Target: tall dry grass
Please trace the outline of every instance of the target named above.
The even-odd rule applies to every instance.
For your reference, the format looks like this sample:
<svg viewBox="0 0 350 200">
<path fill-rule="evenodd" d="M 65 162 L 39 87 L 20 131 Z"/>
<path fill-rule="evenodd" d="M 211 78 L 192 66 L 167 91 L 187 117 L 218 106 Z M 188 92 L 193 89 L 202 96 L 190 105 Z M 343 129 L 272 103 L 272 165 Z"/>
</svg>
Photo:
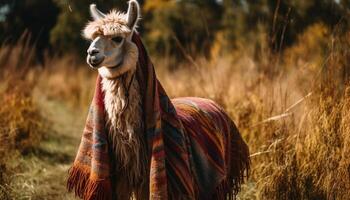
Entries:
<svg viewBox="0 0 350 200">
<path fill-rule="evenodd" d="M 16 172 L 17 165 L 16 160 L 18 157 L 31 151 L 38 144 L 45 133 L 48 124 L 42 115 L 36 103 L 33 98 L 32 92 L 36 84 L 36 80 L 34 76 L 35 70 L 31 68 L 33 64 L 34 48 L 29 43 L 28 34 L 24 34 L 16 46 L 9 46 L 3 45 L 0 50 L 0 124 L 0 195 L 0 199 L 7 199 L 6 184 L 10 182 L 10 175 Z"/>
<path fill-rule="evenodd" d="M 236 123 L 250 148 L 252 163 L 251 175 L 240 194 L 240 199 L 349 199 L 350 183 L 350 116 L 349 112 L 350 100 L 350 88 L 348 84 L 350 57 L 350 33 L 338 35 L 321 24 L 316 24 L 308 29 L 301 35 L 297 44 L 271 60 L 271 55 L 266 51 L 259 52 L 259 60 L 250 48 L 243 48 L 228 57 L 219 57 L 208 60 L 204 58 L 193 61 L 189 64 L 176 65 L 169 59 L 153 59 L 157 74 L 167 92 L 171 97 L 190 96 L 198 96 L 212 99 L 222 105 Z M 63 102 L 77 111 L 87 111 L 93 93 L 96 73 L 73 57 L 47 58 L 42 69 L 27 70 L 22 86 L 17 82 L 21 96 L 15 97 L 20 105 L 27 105 L 18 112 L 22 118 L 10 118 L 17 127 L 34 127 L 33 130 L 39 130 L 43 122 L 39 117 L 34 100 L 41 96 Z M 6 91 L 16 91 L 7 83 L 18 68 L 4 77 L 0 85 L 2 94 Z M 5 114 L 22 107 L 8 100 L 2 104 L 9 108 Z M 33 100 L 32 91 L 38 91 Z M 33 138 L 33 146 L 38 141 Z M 13 58 L 12 64 L 19 59 Z"/>
<path fill-rule="evenodd" d="M 299 39 L 299 43 L 287 50 L 284 55 L 279 62 L 270 62 L 271 74 L 266 67 L 266 60 L 257 62 L 251 55 L 242 50 L 240 56 L 235 59 L 223 58 L 209 61 L 199 60 L 192 66 L 182 66 L 177 70 L 172 71 L 167 68 L 158 68 L 158 75 L 171 97 L 184 96 L 199 96 L 213 99 L 223 105 L 237 124 L 251 151 L 252 167 L 251 176 L 240 195 L 240 199 L 315 199 L 319 200 L 350 199 L 350 134 L 349 123 L 350 87 L 348 83 L 348 73 L 350 61 L 350 33 L 341 36 L 327 29 L 321 24 L 317 24 L 308 29 Z M 166 61 L 159 61 L 156 66 L 166 65 Z M 271 55 L 260 55 L 267 58 Z"/>
<path fill-rule="evenodd" d="M 53 99 L 64 102 L 70 107 L 76 110 L 85 111 L 87 106 L 91 103 L 92 95 L 94 91 L 94 86 L 95 80 L 96 75 L 94 71 L 85 64 L 81 63 L 81 59 L 79 59 L 73 56 L 68 56 L 61 58 L 63 57 L 46 58 L 44 64 L 44 68 L 38 77 L 38 83 L 37 88 L 43 96 L 49 99 Z"/>
</svg>

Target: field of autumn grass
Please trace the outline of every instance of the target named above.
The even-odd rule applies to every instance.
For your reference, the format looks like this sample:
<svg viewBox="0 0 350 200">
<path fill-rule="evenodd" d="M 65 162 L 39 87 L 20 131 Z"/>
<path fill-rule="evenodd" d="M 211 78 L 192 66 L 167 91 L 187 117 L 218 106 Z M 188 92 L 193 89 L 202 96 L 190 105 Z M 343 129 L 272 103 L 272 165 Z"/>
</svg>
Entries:
<svg viewBox="0 0 350 200">
<path fill-rule="evenodd" d="M 243 46 L 229 55 L 221 56 L 213 51 L 212 59 L 198 58 L 184 64 L 176 64 L 169 58 L 152 58 L 159 78 L 170 97 L 195 96 L 210 98 L 216 101 L 226 109 L 239 128 L 243 137 L 250 147 L 252 166 L 249 178 L 239 194 L 240 200 L 261 199 L 282 200 L 286 199 L 341 200 L 350 199 L 350 86 L 348 82 L 350 71 L 350 32 L 339 35 L 320 24 L 315 24 L 307 29 L 298 39 L 297 44 L 279 53 L 273 53 L 266 47 L 257 52 Z M 0 53 L 0 199 L 75 199 L 65 189 L 66 174 L 77 150 L 87 111 L 93 92 L 96 73 L 74 56 L 56 57 L 47 57 L 42 64 L 36 64 L 32 47 L 27 44 L 25 34 L 16 46 L 1 45 Z"/>
</svg>

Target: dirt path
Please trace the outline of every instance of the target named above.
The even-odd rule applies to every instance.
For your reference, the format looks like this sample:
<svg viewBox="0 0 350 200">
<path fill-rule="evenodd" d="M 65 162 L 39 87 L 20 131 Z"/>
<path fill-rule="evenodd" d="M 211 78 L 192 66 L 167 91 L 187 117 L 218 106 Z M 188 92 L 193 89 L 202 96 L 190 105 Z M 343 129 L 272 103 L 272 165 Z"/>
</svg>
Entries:
<svg viewBox="0 0 350 200">
<path fill-rule="evenodd" d="M 78 113 L 73 111 L 63 104 L 56 101 L 50 101 L 46 99 L 38 99 L 39 104 L 42 108 L 44 116 L 48 118 L 52 123 L 50 129 L 50 131 L 43 140 L 38 148 L 32 153 L 26 156 L 21 157 L 19 166 L 22 173 L 17 173 L 10 187 L 12 191 L 8 191 L 15 195 L 13 199 L 42 199 L 55 200 L 64 199 L 66 200 L 75 199 L 73 195 L 68 193 L 65 187 L 66 182 L 67 172 L 74 158 L 80 139 L 81 132 L 84 124 L 86 113 Z"/>
</svg>

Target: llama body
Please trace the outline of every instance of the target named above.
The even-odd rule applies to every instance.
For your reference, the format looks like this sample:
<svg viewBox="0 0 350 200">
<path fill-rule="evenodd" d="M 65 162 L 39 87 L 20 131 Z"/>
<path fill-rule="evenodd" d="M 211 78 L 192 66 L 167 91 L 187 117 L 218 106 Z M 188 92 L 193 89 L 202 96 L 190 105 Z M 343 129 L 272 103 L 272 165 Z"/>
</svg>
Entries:
<svg viewBox="0 0 350 200">
<path fill-rule="evenodd" d="M 111 147 L 113 162 L 113 173 L 116 174 L 115 193 L 117 199 L 128 200 L 133 197 L 141 200 L 148 199 L 149 194 L 148 183 L 149 169 L 147 153 L 145 154 L 147 148 L 145 138 L 142 133 L 142 115 L 140 89 L 137 79 L 127 79 L 130 81 L 129 95 L 128 107 L 124 110 L 123 109 L 127 101 L 125 93 L 125 86 L 122 85 L 121 80 L 113 80 L 103 79 L 102 83 L 105 93 L 105 97 L 104 101 L 108 119 L 109 136 L 112 143 Z M 204 191 L 198 191 L 197 199 L 225 199 L 216 192 L 217 188 L 213 188 L 212 183 L 204 181 L 213 176 L 217 176 L 218 171 L 207 171 L 203 168 L 207 167 L 201 163 L 195 162 L 201 158 L 201 149 L 207 149 L 210 153 L 211 143 L 206 138 L 211 138 L 211 141 L 215 141 L 222 150 L 235 148 L 231 145 L 236 145 L 232 140 L 240 141 L 233 132 L 238 132 L 233 122 L 229 124 L 231 127 L 220 125 L 220 117 L 230 121 L 229 117 L 223 111 L 215 102 L 207 99 L 191 97 L 173 99 L 172 101 L 186 131 L 190 146 L 192 171 L 195 183 L 205 189 Z M 217 159 L 227 160 L 225 173 L 229 176 L 233 176 L 238 173 L 236 168 L 243 168 L 244 163 L 237 153 L 233 154 L 235 158 L 231 157 L 230 152 L 225 151 L 220 154 L 212 154 L 208 153 L 206 161 Z M 207 135 L 198 135 L 202 129 L 206 129 Z M 202 195 L 209 191 L 214 197 L 209 197 Z M 237 183 L 231 183 L 231 188 L 238 187 L 239 180 Z M 198 145 L 205 146 L 201 148 L 191 148 Z M 200 116 L 198 114 L 199 109 L 204 114 Z M 230 138 L 227 142 L 224 138 Z M 235 195 L 230 193 L 230 197 Z M 230 162 L 236 162 L 234 165 Z M 202 175 L 201 172 L 207 172 Z"/>
<path fill-rule="evenodd" d="M 139 5 L 136 0 L 130 0 L 127 14 L 112 11 L 107 15 L 98 10 L 95 5 L 91 5 L 90 10 L 94 20 L 88 23 L 84 31 L 85 38 L 91 40 L 91 44 L 88 50 L 87 62 L 92 68 L 97 69 L 99 73 L 92 110 L 84 132 L 81 146 L 75 162 L 76 166 L 71 172 L 68 182 L 68 186 L 70 190 L 74 189 L 77 195 L 85 199 L 109 199 L 114 198 L 123 200 L 136 199 L 140 200 L 153 199 L 161 200 L 170 199 L 233 199 L 239 190 L 244 177 L 244 173 L 249 167 L 249 151 L 233 122 L 223 110 L 214 102 L 207 99 L 191 97 L 170 100 L 159 82 L 143 45 L 135 31 L 139 17 Z M 102 115 L 104 120 L 99 119 Z"/>
</svg>

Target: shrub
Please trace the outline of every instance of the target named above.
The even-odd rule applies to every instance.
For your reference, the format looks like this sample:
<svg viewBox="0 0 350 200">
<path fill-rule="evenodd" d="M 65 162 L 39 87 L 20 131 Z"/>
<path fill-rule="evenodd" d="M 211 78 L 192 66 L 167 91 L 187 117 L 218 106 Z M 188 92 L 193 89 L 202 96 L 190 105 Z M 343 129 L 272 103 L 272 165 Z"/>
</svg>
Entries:
<svg viewBox="0 0 350 200">
<path fill-rule="evenodd" d="M 27 37 L 25 34 L 16 46 L 3 46 L 0 50 L 0 66 L 2 69 L 0 75 L 1 80 L 0 83 L 0 140 L 0 196 L 3 200 L 6 196 L 2 197 L 3 193 L 6 189 L 4 187 L 5 183 L 10 181 L 10 168 L 15 161 L 18 155 L 27 153 L 33 148 L 37 146 L 45 131 L 45 125 L 47 122 L 42 116 L 37 104 L 33 99 L 33 91 L 36 81 L 31 75 L 31 69 L 33 47 L 29 47 Z"/>
</svg>

